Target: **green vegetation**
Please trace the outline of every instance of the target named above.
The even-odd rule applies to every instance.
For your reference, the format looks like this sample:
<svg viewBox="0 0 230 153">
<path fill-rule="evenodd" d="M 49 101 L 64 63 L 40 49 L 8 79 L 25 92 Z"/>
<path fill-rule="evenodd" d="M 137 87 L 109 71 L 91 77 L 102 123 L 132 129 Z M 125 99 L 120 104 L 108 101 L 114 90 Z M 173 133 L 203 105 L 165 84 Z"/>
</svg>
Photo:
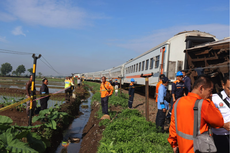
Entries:
<svg viewBox="0 0 230 153">
<path fill-rule="evenodd" d="M 68 124 L 67 121 L 68 114 L 64 112 L 59 112 L 60 107 L 56 106 L 55 108 L 51 108 L 44 110 L 40 111 L 39 115 L 33 117 L 33 122 L 40 121 L 44 123 L 40 125 L 26 127 L 22 126 L 18 126 L 16 125 L 12 126 L 13 120 L 6 116 L 0 116 L 0 152 L 3 153 L 11 152 L 18 153 L 26 152 L 31 153 L 41 153 L 45 152 L 46 148 L 50 146 L 50 141 L 51 137 L 54 133 L 56 131 L 62 127 L 59 125 L 63 125 Z M 37 132 L 32 132 L 31 129 L 35 130 Z"/>
<path fill-rule="evenodd" d="M 6 116 L 0 116 L 0 152 L 3 153 L 13 152 L 16 153 L 28 152 L 29 153 L 41 153 L 45 151 L 46 146 L 49 146 L 49 142 L 47 141 L 43 141 L 43 138 L 35 133 L 32 133 L 31 130 L 33 128 L 37 128 L 41 125 L 30 127 L 16 126 L 18 125 L 13 126 L 11 125 L 13 122 L 13 120 Z"/>
<path fill-rule="evenodd" d="M 101 121 L 99 125 L 106 125 L 106 127 L 103 133 L 103 136 L 100 142 L 100 145 L 97 152 L 104 153 L 112 152 L 117 153 L 121 153 L 125 152 L 127 153 L 142 152 L 146 152 L 151 153 L 149 152 L 165 153 L 172 152 L 172 151 L 171 147 L 167 141 L 168 135 L 169 134 L 166 134 L 158 133 L 158 129 L 157 129 L 155 124 L 150 122 L 147 122 L 144 117 L 142 117 L 138 110 L 133 110 L 125 109 L 118 115 L 116 119 L 113 120 L 113 122 L 109 122 L 109 120 L 105 120 Z"/>
<path fill-rule="evenodd" d="M 2 63 L 0 70 L 2 75 L 5 75 L 11 72 L 12 71 L 12 67 L 10 63 L 4 63 L 3 65 Z"/>
<path fill-rule="evenodd" d="M 11 97 L 8 98 L 4 96 L 2 97 L 3 101 L 2 103 L 0 101 L 0 104 L 4 104 L 2 105 L 5 107 L 12 104 L 16 103 L 24 99 L 25 98 L 20 98 L 18 99 Z M 16 107 L 18 110 L 18 111 L 22 111 L 23 108 L 26 108 L 26 106 L 22 104 Z"/>
<path fill-rule="evenodd" d="M 19 65 L 16 70 L 17 71 L 15 71 L 17 76 L 20 76 L 23 72 L 24 74 L 26 70 L 24 65 Z"/>
<path fill-rule="evenodd" d="M 167 140 L 168 134 L 164 133 L 164 134 L 158 132 L 155 123 L 149 122 L 142 116 L 138 110 L 130 109 L 124 109 L 128 107 L 128 94 L 123 94 L 117 97 L 113 95 L 110 97 L 109 102 L 110 107 L 114 105 L 115 106 L 122 106 L 123 109 L 122 112 L 115 117 L 117 113 L 109 110 L 109 114 L 111 118 L 115 118 L 113 119 L 112 123 L 110 120 L 104 120 L 100 121 L 99 126 L 107 126 L 103 132 L 103 136 L 100 141 L 100 145 L 97 152 L 104 153 L 132 153 L 136 152 L 137 153 L 144 152 L 151 153 L 149 152 L 156 153 L 165 153 L 172 152 L 171 146 L 169 144 Z M 98 90 L 100 86 L 100 84 L 89 82 L 85 83 L 91 86 L 92 85 L 93 89 Z M 100 102 L 100 93 L 96 92 L 92 98 L 92 101 L 96 101 Z M 101 109 L 97 113 L 99 119 L 103 115 Z"/>
</svg>

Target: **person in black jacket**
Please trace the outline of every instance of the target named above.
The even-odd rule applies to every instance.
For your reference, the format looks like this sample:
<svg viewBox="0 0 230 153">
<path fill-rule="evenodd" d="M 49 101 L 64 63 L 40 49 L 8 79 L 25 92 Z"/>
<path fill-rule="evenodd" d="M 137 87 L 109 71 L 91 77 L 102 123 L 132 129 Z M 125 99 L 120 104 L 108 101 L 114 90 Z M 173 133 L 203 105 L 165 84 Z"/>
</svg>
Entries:
<svg viewBox="0 0 230 153">
<path fill-rule="evenodd" d="M 135 81 L 132 77 L 131 82 L 129 86 L 129 97 L 128 106 L 131 110 L 132 107 L 134 95 L 135 88 L 134 87 L 134 83 Z"/>
<path fill-rule="evenodd" d="M 40 94 L 45 96 L 45 95 L 49 94 L 49 89 L 47 85 L 48 85 L 48 81 L 45 77 L 42 81 L 43 83 L 40 89 Z M 47 103 L 49 99 L 50 96 L 40 99 L 41 110 L 47 109 Z"/>
</svg>

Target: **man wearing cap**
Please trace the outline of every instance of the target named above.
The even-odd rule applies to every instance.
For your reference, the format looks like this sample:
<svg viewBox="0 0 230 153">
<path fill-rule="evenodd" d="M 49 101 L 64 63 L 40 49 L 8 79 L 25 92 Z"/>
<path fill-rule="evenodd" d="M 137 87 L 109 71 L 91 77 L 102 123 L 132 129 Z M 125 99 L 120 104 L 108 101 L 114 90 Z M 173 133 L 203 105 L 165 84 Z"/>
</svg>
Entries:
<svg viewBox="0 0 230 153">
<path fill-rule="evenodd" d="M 172 93 L 173 103 L 175 103 L 175 101 L 179 98 L 183 96 L 185 96 L 185 92 L 184 87 L 185 89 L 184 85 L 184 81 L 182 80 L 183 78 L 183 73 L 180 71 L 179 70 L 176 74 L 176 78 L 177 80 L 173 82 L 172 87 Z"/>
<path fill-rule="evenodd" d="M 158 101 L 158 89 L 162 83 L 162 79 L 166 76 L 163 74 L 162 73 L 159 77 L 159 81 L 156 86 L 156 105 Z"/>
<path fill-rule="evenodd" d="M 165 120 L 166 112 L 168 109 L 168 103 L 170 103 L 165 100 L 167 89 L 166 87 L 168 86 L 168 82 L 171 81 L 166 77 L 165 76 L 162 80 L 162 84 L 160 86 L 158 90 L 158 103 L 157 101 L 158 106 L 158 110 L 156 118 L 156 124 L 157 128 L 161 128 L 159 129 L 163 134 L 164 130 L 164 124 Z"/>
<path fill-rule="evenodd" d="M 132 77 L 131 82 L 129 86 L 129 97 L 128 106 L 130 110 L 132 107 L 134 95 L 135 88 L 134 87 L 134 83 L 135 81 Z"/>
</svg>

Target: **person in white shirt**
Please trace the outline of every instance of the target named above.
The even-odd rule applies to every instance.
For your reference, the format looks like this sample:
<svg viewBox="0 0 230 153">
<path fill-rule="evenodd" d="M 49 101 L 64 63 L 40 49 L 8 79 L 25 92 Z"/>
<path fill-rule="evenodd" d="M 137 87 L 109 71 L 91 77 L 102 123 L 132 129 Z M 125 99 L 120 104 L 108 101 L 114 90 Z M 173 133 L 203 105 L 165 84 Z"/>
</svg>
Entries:
<svg viewBox="0 0 230 153">
<path fill-rule="evenodd" d="M 230 140 L 229 138 L 230 134 L 230 130 L 229 126 L 227 122 L 230 122 L 230 80 L 229 75 L 227 75 L 224 77 L 223 88 L 224 90 L 217 94 L 213 94 L 212 99 L 212 100 L 217 108 L 219 109 L 224 119 L 224 122 L 225 124 L 223 128 L 215 129 L 214 127 L 213 130 L 212 128 L 214 141 L 217 148 L 217 153 L 229 153 Z"/>
</svg>

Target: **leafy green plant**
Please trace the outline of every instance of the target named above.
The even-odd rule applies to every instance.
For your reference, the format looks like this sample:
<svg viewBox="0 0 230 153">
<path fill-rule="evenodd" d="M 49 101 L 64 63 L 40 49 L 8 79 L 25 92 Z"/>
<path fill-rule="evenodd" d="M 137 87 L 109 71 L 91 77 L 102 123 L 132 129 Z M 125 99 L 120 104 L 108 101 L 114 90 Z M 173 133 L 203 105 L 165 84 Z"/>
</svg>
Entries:
<svg viewBox="0 0 230 153">
<path fill-rule="evenodd" d="M 34 127 L 29 127 L 11 126 L 11 125 L 13 122 L 13 120 L 6 116 L 0 116 L 0 152 L 3 153 L 13 152 L 16 153 L 26 152 L 31 153 L 41 153 L 45 151 L 46 147 L 46 143 L 42 141 L 41 137 L 38 139 L 35 138 L 37 138 L 36 133 L 31 133 L 31 128 L 36 128 Z M 27 142 L 24 142 L 20 141 L 24 138 L 28 139 L 27 140 Z M 38 144 L 43 144 L 43 146 L 41 145 Z"/>
<path fill-rule="evenodd" d="M 51 106 L 51 108 L 40 111 L 38 116 L 34 116 L 32 120 L 33 123 L 37 121 L 44 121 L 45 119 L 46 123 L 42 124 L 46 127 L 54 130 L 58 129 L 57 128 L 57 124 L 61 122 L 65 123 L 66 120 L 65 119 L 68 115 L 69 117 L 68 113 L 64 112 L 60 112 L 57 110 L 61 107 L 57 106 L 56 108 L 52 108 Z"/>
</svg>

